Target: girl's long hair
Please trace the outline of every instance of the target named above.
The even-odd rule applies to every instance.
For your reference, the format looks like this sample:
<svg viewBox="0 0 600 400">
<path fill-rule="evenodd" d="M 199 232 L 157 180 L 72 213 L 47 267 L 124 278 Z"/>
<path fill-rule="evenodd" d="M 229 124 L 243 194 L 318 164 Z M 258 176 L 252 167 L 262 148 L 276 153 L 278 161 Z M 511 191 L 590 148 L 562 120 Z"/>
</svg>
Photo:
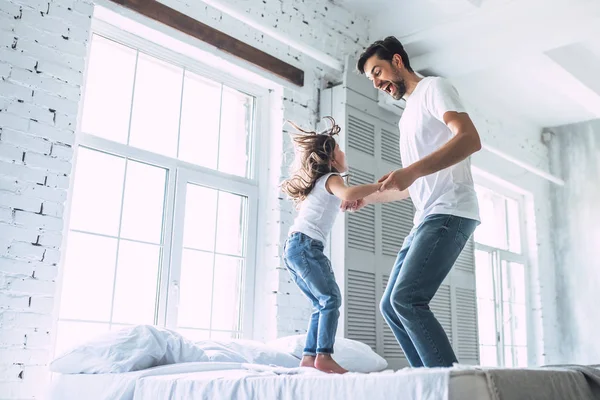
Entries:
<svg viewBox="0 0 600 400">
<path fill-rule="evenodd" d="M 334 136 L 340 132 L 340 128 L 332 117 L 324 117 L 331 122 L 331 127 L 320 133 L 304 130 L 292 122 L 288 121 L 298 132 L 292 134 L 295 152 L 295 159 L 290 172 L 290 177 L 281 183 L 282 191 L 287 194 L 294 202 L 296 206 L 303 201 L 314 188 L 317 180 L 321 177 L 332 172 L 339 173 L 332 165 L 336 143 Z"/>
</svg>

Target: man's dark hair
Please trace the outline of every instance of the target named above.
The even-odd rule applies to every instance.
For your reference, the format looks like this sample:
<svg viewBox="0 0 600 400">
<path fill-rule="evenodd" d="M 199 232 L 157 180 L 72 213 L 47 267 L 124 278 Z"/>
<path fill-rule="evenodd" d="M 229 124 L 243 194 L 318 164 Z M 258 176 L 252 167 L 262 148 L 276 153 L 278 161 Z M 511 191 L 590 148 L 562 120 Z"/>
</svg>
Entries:
<svg viewBox="0 0 600 400">
<path fill-rule="evenodd" d="M 389 36 L 382 40 L 376 41 L 372 44 L 361 54 L 357 63 L 357 69 L 361 74 L 365 74 L 364 68 L 366 61 L 374 55 L 383 60 L 392 61 L 394 54 L 399 54 L 403 62 L 404 66 L 408 71 L 413 72 L 412 68 L 410 66 L 409 58 L 400 41 L 393 36 Z"/>
</svg>

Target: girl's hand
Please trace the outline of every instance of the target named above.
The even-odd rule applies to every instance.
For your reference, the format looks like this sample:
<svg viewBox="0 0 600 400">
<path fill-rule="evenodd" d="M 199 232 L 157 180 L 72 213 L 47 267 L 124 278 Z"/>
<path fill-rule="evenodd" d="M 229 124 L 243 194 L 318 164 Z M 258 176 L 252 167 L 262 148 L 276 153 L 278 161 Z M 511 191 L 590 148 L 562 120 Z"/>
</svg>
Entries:
<svg viewBox="0 0 600 400">
<path fill-rule="evenodd" d="M 340 204 L 340 209 L 345 212 L 346 211 L 354 212 L 357 211 L 362 208 L 366 205 L 366 203 L 363 198 L 358 200 L 352 201 L 343 201 L 341 205 Z"/>
</svg>

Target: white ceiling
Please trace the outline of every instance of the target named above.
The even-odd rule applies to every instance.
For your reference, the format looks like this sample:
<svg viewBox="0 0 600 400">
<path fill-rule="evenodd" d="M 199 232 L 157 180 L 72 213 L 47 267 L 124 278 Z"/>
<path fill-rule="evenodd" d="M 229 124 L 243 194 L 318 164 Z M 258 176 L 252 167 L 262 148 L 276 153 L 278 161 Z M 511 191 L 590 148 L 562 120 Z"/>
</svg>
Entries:
<svg viewBox="0 0 600 400">
<path fill-rule="evenodd" d="M 338 4 L 369 16 L 371 20 L 371 39 L 379 39 L 392 34 L 402 41 L 410 55 L 412 66 L 418 71 L 450 78 L 470 103 L 481 104 L 483 109 L 505 118 L 507 112 L 543 127 L 573 123 L 600 117 L 600 1 L 591 0 L 334 0 Z"/>
</svg>

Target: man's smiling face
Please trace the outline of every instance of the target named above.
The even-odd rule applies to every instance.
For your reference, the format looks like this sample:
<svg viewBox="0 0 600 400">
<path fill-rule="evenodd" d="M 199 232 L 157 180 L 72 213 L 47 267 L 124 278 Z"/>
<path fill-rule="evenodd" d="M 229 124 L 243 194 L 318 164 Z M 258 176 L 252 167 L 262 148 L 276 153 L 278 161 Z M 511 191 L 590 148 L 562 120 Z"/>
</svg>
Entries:
<svg viewBox="0 0 600 400">
<path fill-rule="evenodd" d="M 397 53 L 391 61 L 384 60 L 380 59 L 376 54 L 372 56 L 365 62 L 364 69 L 366 75 L 373 83 L 374 87 L 383 91 L 390 95 L 396 100 L 400 100 L 406 93 L 406 85 L 401 73 L 402 62 L 400 57 Z"/>
</svg>

